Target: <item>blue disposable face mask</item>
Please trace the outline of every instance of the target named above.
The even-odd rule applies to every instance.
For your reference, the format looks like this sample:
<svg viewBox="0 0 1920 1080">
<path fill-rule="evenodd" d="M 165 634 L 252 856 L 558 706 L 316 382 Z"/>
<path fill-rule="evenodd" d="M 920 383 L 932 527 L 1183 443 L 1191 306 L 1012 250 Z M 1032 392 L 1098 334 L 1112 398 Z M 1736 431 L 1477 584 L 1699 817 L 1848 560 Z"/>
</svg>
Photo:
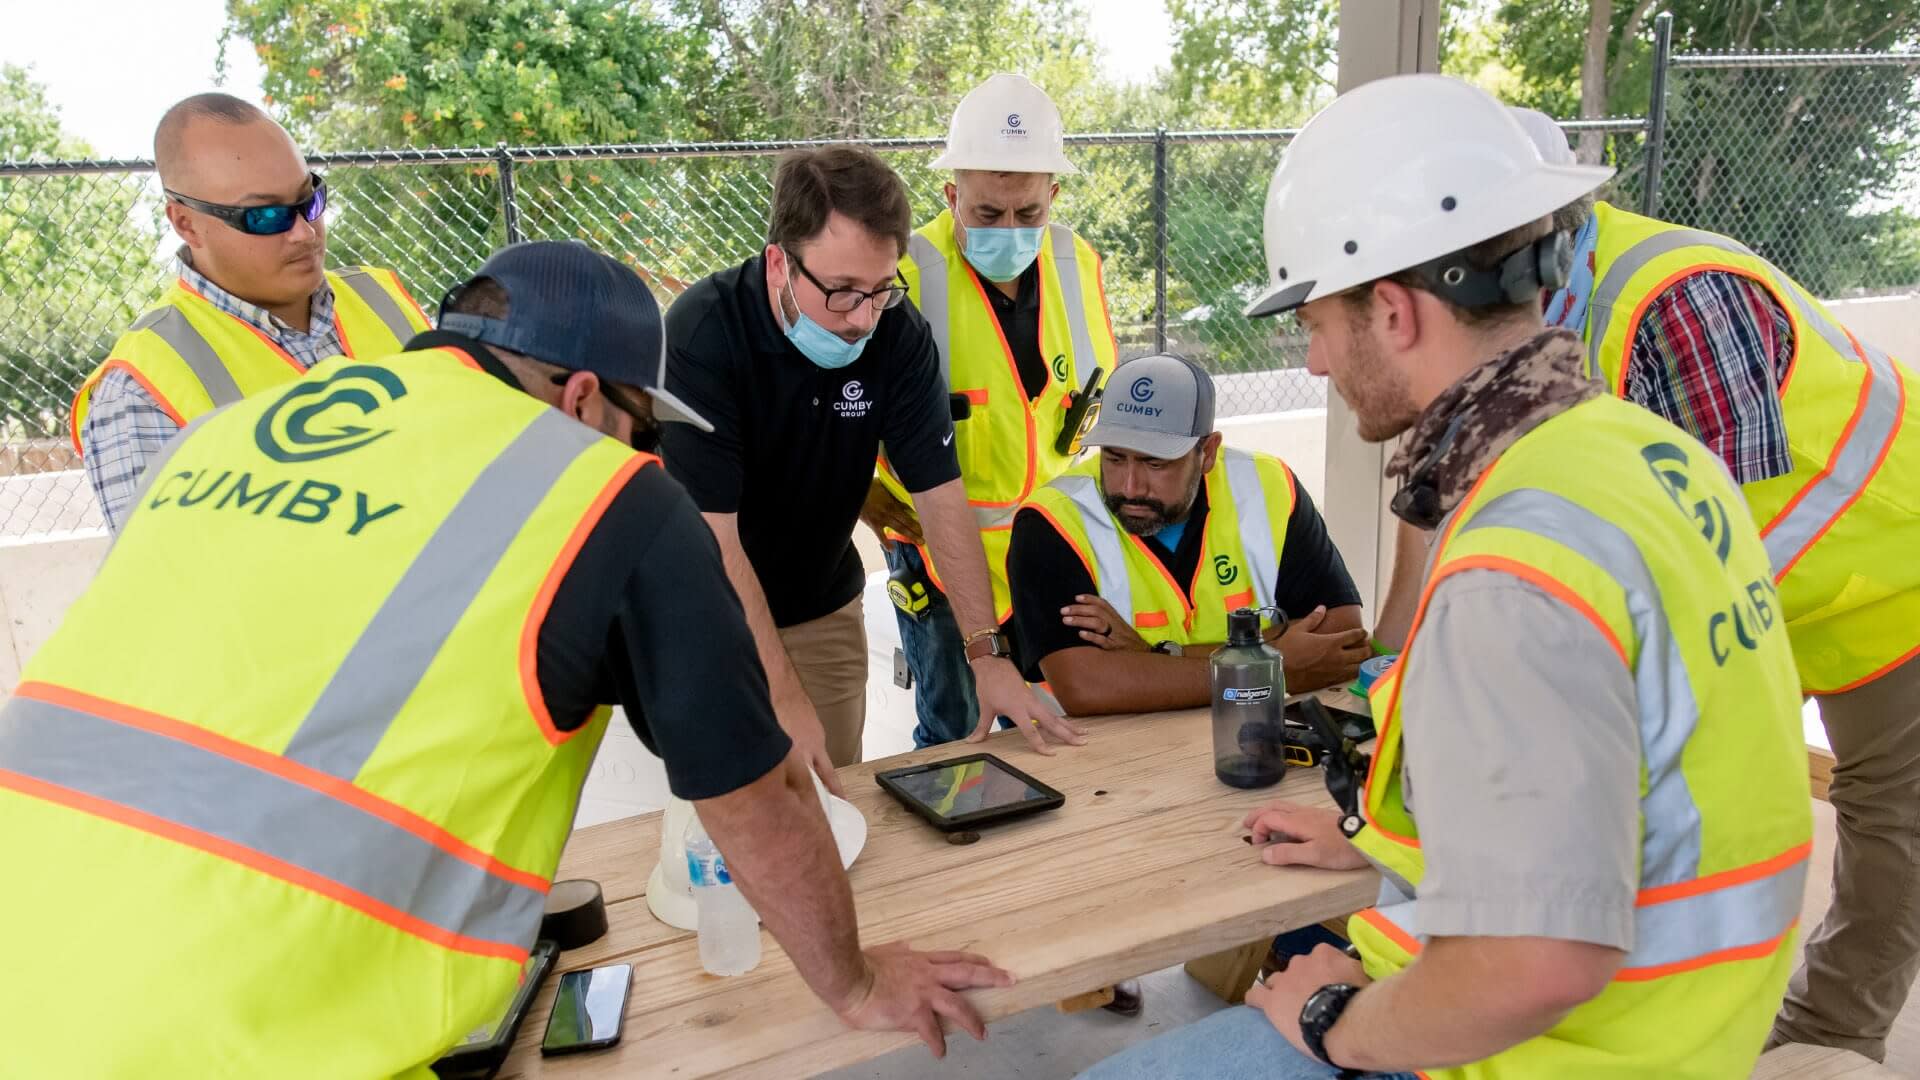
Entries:
<svg viewBox="0 0 1920 1080">
<path fill-rule="evenodd" d="M 1044 227 L 1007 227 L 1003 228 L 966 228 L 964 254 L 968 262 L 986 278 L 996 282 L 1012 281 L 1022 275 L 1038 256 L 1042 245 Z"/>
<path fill-rule="evenodd" d="M 782 326 L 788 340 L 811 362 L 821 369 L 832 370 L 847 367 L 859 357 L 873 334 L 873 330 L 855 341 L 850 342 L 828 330 L 805 314 L 794 296 L 790 269 L 786 288 L 796 308 L 797 321 L 787 325 L 782 310 Z"/>
</svg>

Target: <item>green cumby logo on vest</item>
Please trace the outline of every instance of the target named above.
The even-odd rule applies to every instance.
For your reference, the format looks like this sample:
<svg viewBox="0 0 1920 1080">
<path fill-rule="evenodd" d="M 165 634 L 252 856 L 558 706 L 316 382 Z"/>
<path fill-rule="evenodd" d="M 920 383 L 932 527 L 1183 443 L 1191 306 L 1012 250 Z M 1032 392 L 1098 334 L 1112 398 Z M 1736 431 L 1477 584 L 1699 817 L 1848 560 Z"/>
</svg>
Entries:
<svg viewBox="0 0 1920 1080">
<path fill-rule="evenodd" d="M 330 524 L 357 538 L 368 526 L 403 509 L 404 505 L 316 478 L 293 475 L 269 467 L 257 472 L 247 465 L 266 465 L 255 458 L 250 462 L 199 463 L 192 460 L 205 437 L 189 436 L 171 470 L 157 476 L 144 504 L 148 511 L 187 509 L 240 512 L 307 525 Z M 371 420 L 380 409 L 408 393 L 404 383 L 390 370 L 365 365 L 349 365 L 322 381 L 300 381 L 271 404 L 254 426 L 255 447 L 273 463 L 297 465 L 351 452 L 376 442 L 393 431 Z"/>
<path fill-rule="evenodd" d="M 1222 585 L 1232 584 L 1238 577 L 1238 568 L 1232 562 L 1230 556 L 1224 555 L 1216 555 L 1213 560 L 1213 569 L 1218 583 Z"/>
<path fill-rule="evenodd" d="M 405 385 L 392 371 L 366 365 L 345 366 L 321 383 L 299 382 L 262 415 L 254 433 L 260 450 L 273 460 L 285 463 L 305 462 L 349 452 L 367 445 L 389 434 L 391 429 L 376 429 L 363 422 L 381 407 L 406 395 Z"/>
</svg>

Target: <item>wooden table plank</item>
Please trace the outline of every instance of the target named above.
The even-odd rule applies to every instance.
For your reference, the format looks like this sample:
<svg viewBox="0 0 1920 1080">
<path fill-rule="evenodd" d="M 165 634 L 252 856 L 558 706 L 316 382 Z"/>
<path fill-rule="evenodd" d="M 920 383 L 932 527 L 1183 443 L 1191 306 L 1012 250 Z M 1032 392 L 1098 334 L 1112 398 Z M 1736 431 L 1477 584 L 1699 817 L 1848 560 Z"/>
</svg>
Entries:
<svg viewBox="0 0 1920 1080">
<path fill-rule="evenodd" d="M 876 771 L 953 755 L 955 747 L 935 748 L 842 770 L 849 795 L 870 823 L 867 847 L 850 872 L 864 942 L 874 944 L 904 938 L 920 948 L 960 948 L 983 952 L 1021 979 L 1014 987 L 973 993 L 969 997 L 990 1021 L 1108 983 L 1363 907 L 1374 898 L 1378 879 L 1371 873 L 1266 868 L 1252 852 L 1238 823 L 1246 810 L 1276 796 L 1328 805 L 1320 771 L 1295 770 L 1276 788 L 1244 793 L 1223 786 L 1212 776 L 1210 725 L 1204 709 L 1172 714 L 1088 720 L 1089 745 L 1043 758 L 1010 731 L 994 735 L 988 749 L 1067 794 L 1062 809 L 983 831 L 977 844 L 955 846 L 884 793 L 871 779 Z M 805 987 L 782 950 L 766 935 L 761 965 L 747 975 L 723 980 L 700 970 L 696 937 L 654 921 L 642 895 L 658 849 L 658 814 L 582 829 L 562 860 L 561 875 L 599 879 L 610 901 L 610 934 L 589 947 L 563 954 L 557 972 L 618 961 L 634 963 L 635 977 L 621 1046 L 601 1053 L 543 1060 L 536 1051 L 553 998 L 553 978 L 537 999 L 502 1077 L 804 1075 L 851 1064 L 915 1042 L 909 1034 L 849 1032 Z"/>
</svg>

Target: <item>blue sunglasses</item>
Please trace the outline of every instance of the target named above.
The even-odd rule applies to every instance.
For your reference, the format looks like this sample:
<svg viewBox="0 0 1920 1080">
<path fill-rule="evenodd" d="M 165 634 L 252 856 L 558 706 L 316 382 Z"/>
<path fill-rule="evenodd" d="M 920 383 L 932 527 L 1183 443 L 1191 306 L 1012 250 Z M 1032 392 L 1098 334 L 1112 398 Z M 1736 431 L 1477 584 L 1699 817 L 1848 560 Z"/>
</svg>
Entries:
<svg viewBox="0 0 1920 1080">
<path fill-rule="evenodd" d="M 163 189 L 167 197 L 191 209 L 213 216 L 234 229 L 250 235 L 277 235 L 290 231 L 297 215 L 310 223 L 318 221 L 326 210 L 326 189 L 324 180 L 317 172 L 308 176 L 313 188 L 311 194 L 299 203 L 276 205 L 239 206 L 209 202 L 185 196 L 169 189 Z"/>
</svg>

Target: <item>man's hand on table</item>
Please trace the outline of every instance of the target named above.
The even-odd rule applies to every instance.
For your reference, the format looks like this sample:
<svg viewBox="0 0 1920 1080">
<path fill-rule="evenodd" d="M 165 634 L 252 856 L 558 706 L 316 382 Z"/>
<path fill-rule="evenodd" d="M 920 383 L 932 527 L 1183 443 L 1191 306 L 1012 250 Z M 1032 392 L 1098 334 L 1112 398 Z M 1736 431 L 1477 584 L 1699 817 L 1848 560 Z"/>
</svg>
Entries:
<svg viewBox="0 0 1920 1080">
<path fill-rule="evenodd" d="M 1264 982 L 1257 980 L 1246 992 L 1245 1003 L 1261 1010 L 1277 1030 L 1308 1059 L 1318 1060 L 1301 1038 L 1300 1015 L 1308 998 L 1324 986 L 1343 983 L 1364 987 L 1370 983 L 1360 962 L 1333 945 L 1321 944 L 1307 955 L 1291 957 L 1285 968 L 1268 976 Z"/>
<path fill-rule="evenodd" d="M 774 703 L 776 719 L 792 740 L 802 759 L 834 795 L 845 798 L 845 790 L 827 750 L 824 727 L 812 702 L 801 691 L 796 700 L 780 700 L 777 696 Z"/>
<path fill-rule="evenodd" d="M 921 952 L 913 950 L 903 941 L 863 950 L 868 974 L 845 1005 L 834 1010 L 843 1022 L 856 1030 L 907 1031 L 918 1034 L 937 1059 L 945 1056 L 946 1044 L 939 1017 L 944 1016 L 978 1040 L 985 1039 L 985 1025 L 979 1015 L 958 991 L 976 988 L 1012 986 L 1015 976 L 994 966 L 985 956 L 955 951 Z"/>
<path fill-rule="evenodd" d="M 1279 800 L 1248 813 L 1242 824 L 1252 830 L 1252 838 L 1263 862 L 1277 866 L 1296 865 L 1339 870 L 1361 869 L 1370 864 L 1338 827 L 1341 815 L 1331 808 L 1311 807 Z"/>
<path fill-rule="evenodd" d="M 1349 682 L 1357 675 L 1359 665 L 1372 655 L 1368 632 L 1360 627 L 1327 631 L 1320 629 L 1327 616 L 1327 610 L 1323 605 L 1302 618 L 1293 621 L 1271 642 L 1282 654 L 1286 681 L 1289 688 L 1296 691 L 1313 690 Z"/>
<path fill-rule="evenodd" d="M 980 742 L 988 736 L 997 717 L 1006 716 L 1024 736 L 1033 750 L 1046 756 L 1055 753 L 1047 740 L 1073 745 L 1084 745 L 1084 731 L 1041 702 L 1011 662 L 1001 658 L 981 658 L 971 663 L 980 712 L 976 728 L 967 738 L 967 742 Z"/>
</svg>

